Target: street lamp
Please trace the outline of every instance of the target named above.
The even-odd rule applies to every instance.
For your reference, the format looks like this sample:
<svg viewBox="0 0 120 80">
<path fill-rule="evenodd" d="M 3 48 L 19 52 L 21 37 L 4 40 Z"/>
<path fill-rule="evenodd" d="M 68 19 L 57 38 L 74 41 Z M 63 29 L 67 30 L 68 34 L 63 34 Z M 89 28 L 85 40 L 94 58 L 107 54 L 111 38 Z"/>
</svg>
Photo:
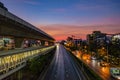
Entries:
<svg viewBox="0 0 120 80">
<path fill-rule="evenodd" d="M 109 62 L 108 59 L 109 59 L 108 52 L 108 44 L 107 47 L 107 62 Z"/>
</svg>

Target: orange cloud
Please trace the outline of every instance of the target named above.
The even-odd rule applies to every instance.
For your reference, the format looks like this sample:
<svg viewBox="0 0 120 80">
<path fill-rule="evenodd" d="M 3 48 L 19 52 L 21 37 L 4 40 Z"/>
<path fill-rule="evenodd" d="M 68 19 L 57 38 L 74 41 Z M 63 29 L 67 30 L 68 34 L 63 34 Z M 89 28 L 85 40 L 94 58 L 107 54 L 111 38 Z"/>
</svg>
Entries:
<svg viewBox="0 0 120 80">
<path fill-rule="evenodd" d="M 54 24 L 53 25 L 41 26 L 38 27 L 52 36 L 57 40 L 65 40 L 68 36 L 75 35 L 77 39 L 78 38 L 86 39 L 86 35 L 92 33 L 92 31 L 99 30 L 104 33 L 119 33 L 120 31 L 120 25 L 101 25 L 87 26 L 83 26 L 69 25 Z"/>
</svg>

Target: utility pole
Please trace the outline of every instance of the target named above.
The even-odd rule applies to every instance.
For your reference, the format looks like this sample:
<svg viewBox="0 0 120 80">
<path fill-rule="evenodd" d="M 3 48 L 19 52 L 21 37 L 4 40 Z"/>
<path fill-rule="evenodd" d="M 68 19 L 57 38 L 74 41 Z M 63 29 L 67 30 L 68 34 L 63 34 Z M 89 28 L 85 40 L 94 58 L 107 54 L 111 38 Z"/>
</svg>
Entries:
<svg viewBox="0 0 120 80">
<path fill-rule="evenodd" d="M 107 45 L 107 62 L 109 62 L 109 58 L 108 51 L 108 43 Z"/>
</svg>

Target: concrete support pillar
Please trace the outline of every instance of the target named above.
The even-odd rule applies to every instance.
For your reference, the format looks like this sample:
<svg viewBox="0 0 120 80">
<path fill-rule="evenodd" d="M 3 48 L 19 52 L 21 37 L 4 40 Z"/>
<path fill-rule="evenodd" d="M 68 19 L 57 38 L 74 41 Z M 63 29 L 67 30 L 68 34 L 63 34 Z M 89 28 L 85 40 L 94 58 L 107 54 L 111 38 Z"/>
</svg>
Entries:
<svg viewBox="0 0 120 80">
<path fill-rule="evenodd" d="M 52 45 L 51 44 L 51 42 L 48 42 L 48 46 Z"/>
<path fill-rule="evenodd" d="M 45 41 L 41 40 L 41 45 L 44 46 L 45 46 Z"/>
<path fill-rule="evenodd" d="M 17 38 L 19 37 L 15 38 L 17 37 L 14 38 L 15 44 L 16 49 L 17 48 L 21 48 L 24 40 L 24 38 Z"/>
</svg>

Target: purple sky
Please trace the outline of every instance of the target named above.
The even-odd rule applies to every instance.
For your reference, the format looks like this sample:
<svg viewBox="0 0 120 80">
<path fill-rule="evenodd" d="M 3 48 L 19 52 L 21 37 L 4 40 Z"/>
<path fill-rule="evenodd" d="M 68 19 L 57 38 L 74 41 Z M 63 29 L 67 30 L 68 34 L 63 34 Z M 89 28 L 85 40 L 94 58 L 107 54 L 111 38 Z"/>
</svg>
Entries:
<svg viewBox="0 0 120 80">
<path fill-rule="evenodd" d="M 23 19 L 38 27 L 54 37 L 58 40 L 65 39 L 67 36 L 74 35 L 79 38 L 79 37 L 85 39 L 87 33 L 92 33 L 93 30 L 101 30 L 102 32 L 109 33 L 116 33 L 120 32 L 120 0 L 0 0 L 0 1 L 4 3 L 4 4 L 8 9 L 9 11 Z"/>
</svg>

